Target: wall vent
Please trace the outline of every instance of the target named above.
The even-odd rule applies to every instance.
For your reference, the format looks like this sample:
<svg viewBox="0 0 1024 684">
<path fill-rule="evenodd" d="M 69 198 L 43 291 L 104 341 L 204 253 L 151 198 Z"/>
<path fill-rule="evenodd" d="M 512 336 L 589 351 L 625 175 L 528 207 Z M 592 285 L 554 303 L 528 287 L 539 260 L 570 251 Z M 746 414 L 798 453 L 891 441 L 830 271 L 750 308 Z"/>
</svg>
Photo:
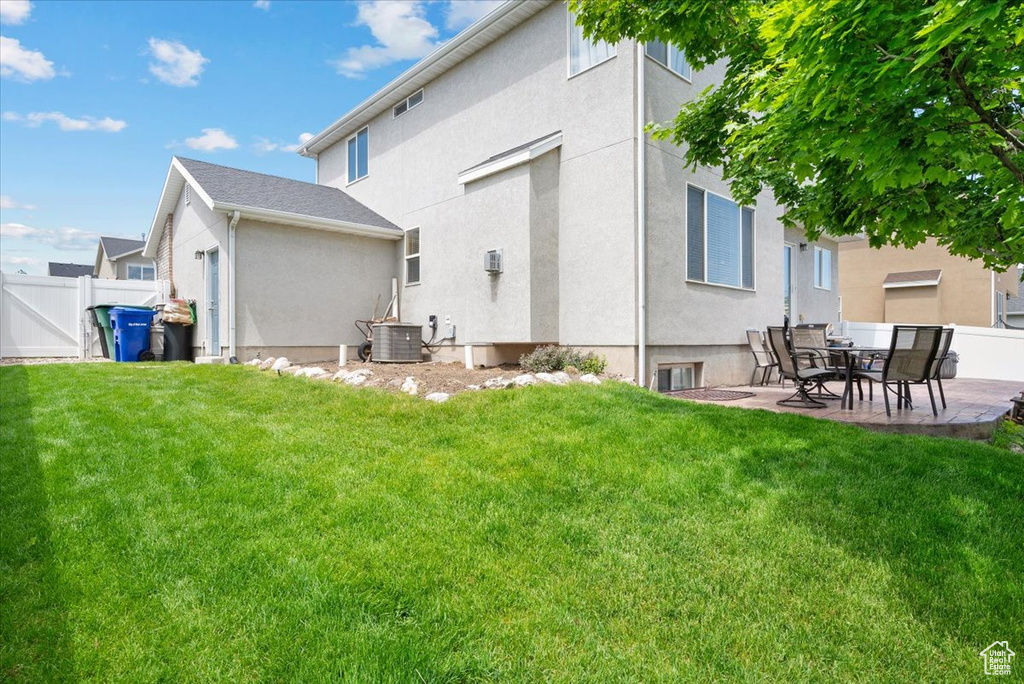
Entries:
<svg viewBox="0 0 1024 684">
<path fill-rule="evenodd" d="M 184 193 L 185 205 L 189 205 L 191 201 L 191 196 L 190 185 L 186 183 Z"/>
<path fill-rule="evenodd" d="M 485 270 L 489 273 L 501 273 L 503 270 L 503 250 L 490 250 L 485 253 Z"/>
</svg>

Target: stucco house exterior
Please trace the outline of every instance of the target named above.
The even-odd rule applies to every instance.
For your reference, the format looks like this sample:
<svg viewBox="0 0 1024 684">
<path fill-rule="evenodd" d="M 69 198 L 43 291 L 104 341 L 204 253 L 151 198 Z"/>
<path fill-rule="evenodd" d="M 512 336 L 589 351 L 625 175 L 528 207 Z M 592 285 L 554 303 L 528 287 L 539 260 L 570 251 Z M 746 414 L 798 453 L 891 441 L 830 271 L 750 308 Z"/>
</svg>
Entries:
<svg viewBox="0 0 1024 684">
<path fill-rule="evenodd" d="M 192 339 L 198 355 L 249 358 L 283 355 L 294 361 L 337 359 L 339 345 L 361 342 L 352 320 L 369 317 L 379 296 L 386 305 L 393 290 L 394 246 L 404 235 L 399 228 L 335 188 L 175 157 L 171 162 L 155 217 L 142 253 L 155 261 L 158 279 L 171 281 L 172 296 L 197 301 L 197 327 Z"/>
<path fill-rule="evenodd" d="M 374 261 L 385 251 L 378 282 L 325 286 L 324 279 L 349 269 L 356 260 L 340 243 L 332 259 L 308 265 L 308 283 L 255 272 L 265 261 L 236 261 L 237 281 L 267 279 L 276 286 L 236 293 L 238 326 L 253 295 L 308 305 L 326 292 L 345 292 L 359 300 L 358 316 L 345 314 L 340 321 L 317 316 L 334 345 L 347 341 L 352 319 L 367 316 L 378 293 L 391 294 L 385 284 L 396 278 L 401 319 L 419 324 L 437 315 L 444 340 L 433 357 L 487 365 L 510 361 L 539 344 L 563 344 L 593 350 L 608 357 L 610 368 L 649 384 L 659 372 L 693 385 L 743 383 L 750 374 L 745 329 L 780 324 L 787 311 L 795 322 L 838 322 L 838 248 L 832 239 L 810 244 L 800 231 L 787 231 L 779 220 L 782 210 L 766 191 L 752 208 L 735 205 L 717 169 L 686 170 L 678 148 L 652 139 L 642 130 L 647 122 L 672 120 L 680 105 L 723 77 L 723 65 L 693 73 L 674 47 L 625 41 L 615 46 L 585 40 L 563 3 L 540 0 L 526 3 L 505 2 L 301 146 L 299 153 L 315 160 L 317 185 L 335 190 L 376 214 L 395 232 L 372 237 Z M 191 221 L 174 184 L 166 187 L 143 254 L 154 257 L 160 253 L 161 227 L 169 215 L 177 226 Z M 214 197 L 203 223 L 207 249 L 227 245 L 228 208 Z M 195 292 L 200 272 L 193 263 L 188 276 L 177 265 L 195 248 L 174 237 L 174 284 Z M 311 247 L 280 240 L 287 257 L 264 250 L 261 259 L 302 261 Z M 247 229 L 244 211 L 235 232 L 240 260 Z"/>
<path fill-rule="evenodd" d="M 155 269 L 153 260 L 143 255 L 144 241 L 117 237 L 101 236 L 99 241 L 93 276 L 103 279 L 132 280 L 155 280 Z"/>
<path fill-rule="evenodd" d="M 1019 274 L 1016 268 L 1000 274 L 984 267 L 983 262 L 952 255 L 935 241 L 931 239 L 911 249 L 896 247 L 871 248 L 865 240 L 845 242 L 839 246 L 844 266 L 839 278 L 844 318 L 861 322 L 956 325 L 987 327 L 1002 327 L 1004 322 L 1009 322 L 1008 312 L 1018 291 Z"/>
</svg>

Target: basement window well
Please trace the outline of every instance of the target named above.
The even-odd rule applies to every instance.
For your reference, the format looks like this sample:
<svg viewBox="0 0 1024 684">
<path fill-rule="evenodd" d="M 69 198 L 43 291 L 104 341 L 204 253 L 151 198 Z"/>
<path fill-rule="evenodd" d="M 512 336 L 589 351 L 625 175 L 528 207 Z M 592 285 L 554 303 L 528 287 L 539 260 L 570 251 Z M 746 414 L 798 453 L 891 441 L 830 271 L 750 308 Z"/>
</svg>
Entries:
<svg viewBox="0 0 1024 684">
<path fill-rule="evenodd" d="M 659 392 L 668 392 L 695 388 L 699 387 L 700 374 L 702 363 L 686 363 L 682 364 L 659 364 L 657 371 L 657 388 Z"/>
</svg>

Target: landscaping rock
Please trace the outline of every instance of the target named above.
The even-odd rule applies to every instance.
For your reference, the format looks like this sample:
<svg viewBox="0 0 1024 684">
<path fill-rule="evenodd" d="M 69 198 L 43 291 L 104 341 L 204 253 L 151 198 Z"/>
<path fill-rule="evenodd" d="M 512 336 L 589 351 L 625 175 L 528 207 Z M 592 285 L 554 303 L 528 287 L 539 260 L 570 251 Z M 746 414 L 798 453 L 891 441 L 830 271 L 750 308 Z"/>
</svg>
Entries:
<svg viewBox="0 0 1024 684">
<path fill-rule="evenodd" d="M 317 377 L 323 375 L 327 375 L 327 371 L 320 367 L 309 367 L 307 368 L 302 368 L 295 373 L 295 377 Z"/>
<path fill-rule="evenodd" d="M 486 389 L 502 389 L 508 387 L 513 381 L 500 377 L 492 378 L 484 382 L 483 387 Z"/>
<path fill-rule="evenodd" d="M 518 387 L 534 385 L 538 384 L 537 383 L 537 378 L 530 374 L 522 374 L 512 379 L 512 384 Z"/>
<path fill-rule="evenodd" d="M 374 374 L 372 370 L 367 368 L 360 368 L 349 373 L 350 376 L 354 376 L 359 375 L 365 377 L 369 377 Z"/>
<path fill-rule="evenodd" d="M 258 366 L 261 364 L 261 360 L 257 358 L 255 358 L 245 363 L 244 365 L 249 366 L 254 366 L 252 367 Z"/>
<path fill-rule="evenodd" d="M 389 387 L 400 388 L 404 383 L 402 379 L 396 378 L 387 383 Z"/>
<path fill-rule="evenodd" d="M 472 385 L 467 385 L 465 389 L 468 391 L 479 391 L 482 389 L 480 385 L 470 384 Z"/>
<path fill-rule="evenodd" d="M 282 357 L 275 360 L 270 367 L 271 370 L 277 371 L 281 371 L 286 369 L 291 365 L 286 357 Z"/>
<path fill-rule="evenodd" d="M 413 377 L 408 376 L 402 384 L 400 390 L 402 392 L 414 396 L 418 394 L 418 384 Z"/>
<path fill-rule="evenodd" d="M 449 394 L 441 392 L 434 392 L 426 395 L 425 400 L 434 402 L 438 403 L 442 403 L 446 401 L 450 398 Z"/>
<path fill-rule="evenodd" d="M 585 374 L 579 377 L 579 381 L 584 383 L 596 385 L 600 385 L 602 382 L 596 375 L 592 374 Z"/>
<path fill-rule="evenodd" d="M 361 385 L 366 382 L 367 376 L 360 374 L 355 374 L 353 373 L 344 379 L 344 383 L 348 385 L 355 386 Z"/>
<path fill-rule="evenodd" d="M 565 384 L 565 381 L 554 374 L 543 372 L 537 372 L 534 377 L 539 381 L 548 384 L 561 385 Z"/>
<path fill-rule="evenodd" d="M 562 384 L 569 384 L 573 382 L 573 378 L 567 372 L 563 371 L 555 371 L 552 375 L 562 381 Z"/>
<path fill-rule="evenodd" d="M 349 377 L 350 373 L 342 368 L 333 375 L 333 380 L 338 381 L 343 381 Z"/>
<path fill-rule="evenodd" d="M 260 370 L 266 370 L 271 368 L 276 361 L 276 357 L 269 357 L 262 361 L 259 365 Z"/>
</svg>

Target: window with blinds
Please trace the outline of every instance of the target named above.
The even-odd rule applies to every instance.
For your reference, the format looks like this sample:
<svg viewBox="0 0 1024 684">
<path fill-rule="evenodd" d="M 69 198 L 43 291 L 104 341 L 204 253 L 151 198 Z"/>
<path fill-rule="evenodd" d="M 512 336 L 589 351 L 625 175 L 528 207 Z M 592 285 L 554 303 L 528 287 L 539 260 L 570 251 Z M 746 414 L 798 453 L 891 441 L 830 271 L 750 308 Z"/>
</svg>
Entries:
<svg viewBox="0 0 1024 684">
<path fill-rule="evenodd" d="M 687 186 L 686 254 L 687 258 L 686 275 L 687 280 L 754 290 L 755 284 L 754 256 L 755 252 L 755 225 L 753 209 L 742 207 L 726 198 L 693 186 Z"/>
<path fill-rule="evenodd" d="M 583 32 L 583 27 L 576 25 L 576 16 L 570 11 L 568 15 L 569 27 L 569 77 L 573 76 L 601 63 L 615 56 L 616 52 L 615 46 L 604 41 L 588 39 Z"/>
</svg>

